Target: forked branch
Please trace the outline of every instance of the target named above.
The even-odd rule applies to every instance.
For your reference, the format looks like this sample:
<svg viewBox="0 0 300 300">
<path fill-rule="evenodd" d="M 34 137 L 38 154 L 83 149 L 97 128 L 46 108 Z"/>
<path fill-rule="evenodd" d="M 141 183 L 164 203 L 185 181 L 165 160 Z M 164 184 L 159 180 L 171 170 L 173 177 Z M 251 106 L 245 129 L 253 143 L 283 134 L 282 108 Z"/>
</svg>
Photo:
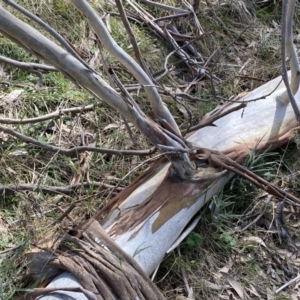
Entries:
<svg viewBox="0 0 300 300">
<path fill-rule="evenodd" d="M 283 74 L 282 76 L 287 90 L 278 98 L 284 104 L 288 104 L 290 101 L 297 120 L 300 124 L 300 112 L 295 100 L 294 95 L 298 92 L 300 80 L 299 75 L 300 75 L 298 58 L 293 43 L 293 18 L 295 6 L 295 0 L 284 0 L 283 3 L 282 28 L 282 62 Z M 285 61 L 287 56 L 288 58 L 291 71 L 291 79 L 289 84 L 288 80 L 287 69 Z"/>
<path fill-rule="evenodd" d="M 123 97 L 106 83 L 99 75 L 93 72 L 74 57 L 42 34 L 34 28 L 18 19 L 2 7 L 0 7 L 0 31 L 14 41 L 16 41 L 37 56 L 42 58 L 54 66 L 69 78 L 73 82 L 86 89 L 93 95 L 107 104 L 136 126 L 155 146 L 159 145 L 170 146 L 176 148 L 179 146 L 178 142 L 168 135 L 155 123 L 148 118 L 141 110 L 134 101 Z M 74 1 L 79 9 L 86 14 L 97 33 L 100 39 L 111 51 L 115 52 L 116 56 L 135 72 L 136 76 L 140 79 L 142 84 L 150 84 L 147 88 L 148 96 L 151 100 L 153 109 L 159 118 L 169 124 L 175 132 L 179 132 L 177 127 L 174 127 L 175 122 L 169 111 L 160 99 L 156 89 L 147 75 L 130 56 L 123 54 L 125 53 L 114 41 L 109 34 L 103 23 L 89 5 L 85 5 L 85 1 Z M 186 153 L 169 157 L 177 174 L 181 177 L 188 177 L 193 175 L 193 168 Z M 136 66 L 141 70 L 135 71 Z"/>
<path fill-rule="evenodd" d="M 93 9 L 86 1 L 82 0 L 72 0 L 72 2 L 77 9 L 86 17 L 88 22 L 95 31 L 100 41 L 104 48 L 118 59 L 133 75 L 139 82 L 139 83 L 143 85 L 154 112 L 160 119 L 165 119 L 173 128 L 177 133 L 177 134 L 181 135 L 180 131 L 173 117 L 167 108 L 162 101 L 158 92 L 154 84 L 150 78 L 140 66 L 136 63 L 134 59 L 123 50 L 115 41 L 111 36 L 103 22 L 96 13 Z"/>
</svg>

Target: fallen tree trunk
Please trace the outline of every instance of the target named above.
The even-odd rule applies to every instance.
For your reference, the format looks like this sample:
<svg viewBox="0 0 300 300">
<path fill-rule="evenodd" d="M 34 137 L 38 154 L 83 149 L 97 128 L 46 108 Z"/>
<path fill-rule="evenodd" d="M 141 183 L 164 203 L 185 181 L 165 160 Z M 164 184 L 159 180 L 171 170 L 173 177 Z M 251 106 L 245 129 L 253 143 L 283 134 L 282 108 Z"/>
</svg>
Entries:
<svg viewBox="0 0 300 300">
<path fill-rule="evenodd" d="M 120 247 L 134 258 L 146 274 L 150 275 L 160 263 L 167 252 L 181 235 L 187 235 L 186 227 L 207 201 L 223 187 L 233 174 L 227 171 L 208 166 L 198 169 L 198 173 L 193 180 L 183 180 L 169 170 L 171 165 L 166 159 L 161 159 L 156 162 L 141 176 L 121 192 L 80 229 L 84 231 L 88 230 L 91 225 L 98 221 L 110 236 Z M 220 151 L 232 157 L 235 161 L 242 162 L 247 156 L 249 152 L 254 150 L 260 152 L 275 149 L 291 140 L 298 126 L 291 103 L 285 105 L 276 99 L 285 89 L 280 76 L 250 93 L 238 102 L 246 102 L 247 106 L 242 110 L 237 110 L 218 120 L 214 123 L 216 126 L 205 127 L 191 134 L 186 140 L 192 144 L 192 148 L 207 148 Z M 59 287 L 78 285 L 77 280 L 68 273 L 64 273 L 48 287 Z M 239 103 L 233 103 L 219 108 L 214 114 L 231 108 Z M 300 105 L 300 91 L 295 96 L 298 105 Z M 84 295 L 79 296 L 76 292 L 76 299 L 86 299 Z M 270 90 L 275 90 L 272 94 L 266 97 Z M 52 299 L 48 295 L 41 299 Z"/>
</svg>

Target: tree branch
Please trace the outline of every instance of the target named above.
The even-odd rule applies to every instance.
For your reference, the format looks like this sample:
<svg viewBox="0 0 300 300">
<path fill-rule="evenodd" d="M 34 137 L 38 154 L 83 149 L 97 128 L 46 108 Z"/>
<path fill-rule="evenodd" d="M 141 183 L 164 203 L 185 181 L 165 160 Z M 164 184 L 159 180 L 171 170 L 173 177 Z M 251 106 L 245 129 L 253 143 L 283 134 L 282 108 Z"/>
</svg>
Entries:
<svg viewBox="0 0 300 300">
<path fill-rule="evenodd" d="M 71 54 L 78 60 L 86 67 L 90 70 L 96 73 L 98 73 L 90 67 L 73 49 L 65 39 L 57 32 L 46 23 L 38 17 L 33 14 L 13 1 L 11 0 L 4 0 L 5 3 L 11 6 L 26 16 L 34 21 L 38 24 L 54 37 L 57 41 L 59 41 L 62 46 Z"/>
<path fill-rule="evenodd" d="M 179 13 L 189 14 L 192 13 L 188 10 L 185 10 L 180 8 L 174 7 L 160 3 L 148 0 L 143 0 L 141 1 L 149 5 L 161 8 Z"/>
<path fill-rule="evenodd" d="M 161 144 L 161 145 L 177 147 L 178 143 L 164 133 L 158 125 L 146 117 L 142 111 L 133 106 L 133 104 L 125 99 L 105 82 L 99 75 L 94 73 L 87 68 L 75 58 L 29 25 L 16 18 L 2 7 L 0 7 L 0 31 L 9 36 L 32 51 L 37 55 L 48 61 L 58 69 L 62 71 L 69 79 L 83 87 L 96 97 L 102 100 L 132 123 L 155 145 Z M 187 155 L 181 154 L 169 158 L 177 175 L 183 178 L 187 178 L 193 174 L 193 167 Z M 104 39 L 105 43 L 108 42 L 107 46 L 112 47 L 116 46 L 117 52 L 121 49 L 110 36 L 101 20 L 99 26 L 99 18 L 88 5 L 88 11 L 95 20 L 101 35 L 102 26 L 104 29 L 104 37 L 109 39 L 108 41 Z M 172 116 L 168 110 L 164 105 L 160 98 L 157 98 L 156 112 L 159 113 L 172 126 L 171 118 L 175 122 Z M 139 68 L 143 73 L 148 83 L 150 81 L 151 86 L 145 87 L 152 96 L 158 94 L 157 90 L 147 75 L 143 71 L 136 63 L 130 67 L 134 68 Z M 72 0 L 81 7 L 84 2 Z M 174 130 L 180 134 L 179 129 L 173 126 Z M 129 57 L 129 61 L 134 61 L 131 57 L 126 54 L 126 58 Z M 35 139 L 29 141 L 37 145 Z M 82 8 L 86 8 L 85 4 Z M 171 119 L 166 116 L 169 115 Z"/>
<path fill-rule="evenodd" d="M 144 156 L 153 154 L 157 149 L 154 147 L 148 150 L 143 150 L 139 151 L 133 150 L 118 150 L 102 148 L 95 147 L 83 146 L 76 147 L 69 149 L 65 149 L 45 143 L 39 141 L 35 139 L 22 134 L 10 128 L 5 127 L 0 125 L 0 131 L 15 137 L 27 143 L 29 143 L 50 152 L 54 152 L 68 156 L 73 156 L 83 152 L 88 151 L 100 153 L 112 154 L 121 155 L 139 155 Z"/>
<path fill-rule="evenodd" d="M 58 70 L 52 66 L 49 66 L 41 64 L 36 63 L 22 62 L 8 58 L 4 56 L 0 55 L 0 62 L 16 67 L 22 69 L 26 70 L 30 72 L 34 72 L 41 71 L 47 72 L 52 71 L 57 72 Z"/>
<path fill-rule="evenodd" d="M 82 0 L 71 0 L 74 5 L 87 19 L 92 28 L 94 29 L 100 41 L 106 50 L 116 57 L 133 75 L 144 87 L 145 91 L 147 95 L 153 110 L 156 115 L 165 120 L 176 130 L 179 135 L 181 135 L 180 131 L 173 117 L 166 106 L 162 101 L 157 90 L 154 86 L 152 81 L 149 77 L 140 66 L 136 63 L 134 59 L 125 52 L 112 38 L 107 29 L 102 21 L 92 8 L 86 1 Z"/>
<path fill-rule="evenodd" d="M 88 111 L 94 109 L 94 105 L 92 104 L 80 107 L 68 108 L 64 109 L 60 109 L 48 114 L 42 116 L 31 118 L 14 119 L 8 118 L 0 118 L 0 124 L 19 124 L 17 125 L 24 124 L 31 124 L 40 122 L 45 121 L 50 119 L 54 119 L 66 114 L 67 113 L 76 113 L 84 111 Z"/>
<path fill-rule="evenodd" d="M 16 184 L 0 185 L 0 193 L 3 194 L 8 194 L 17 192 L 22 191 L 38 192 L 42 192 L 48 194 L 66 194 L 66 195 L 70 194 L 83 187 L 85 188 L 96 187 L 104 187 L 110 189 L 117 189 L 118 191 L 122 190 L 122 188 L 113 186 L 111 185 L 100 182 L 84 182 L 78 184 L 70 185 L 61 187 L 36 184 Z"/>
<path fill-rule="evenodd" d="M 283 73 L 282 77 L 286 87 L 286 91 L 281 95 L 277 98 L 286 106 L 290 101 L 292 106 L 297 120 L 300 125 L 300 112 L 294 96 L 298 90 L 300 81 L 299 75 L 300 75 L 298 58 L 293 43 L 293 19 L 295 3 L 295 0 L 283 0 L 282 25 L 282 67 Z M 288 82 L 288 77 L 286 64 L 285 60 L 286 58 L 286 54 L 288 55 L 291 72 L 291 83 Z"/>
<path fill-rule="evenodd" d="M 15 41 L 17 41 L 28 49 L 32 50 L 37 55 L 50 63 L 60 70 L 66 75 L 81 86 L 85 88 L 98 98 L 105 102 L 110 106 L 128 119 L 133 123 L 135 123 L 135 119 L 133 111 L 130 108 L 123 100 L 118 93 L 111 88 L 101 77 L 93 73 L 83 65 L 74 57 L 46 37 L 34 28 L 18 19 L 7 11 L 2 7 L 0 7 L 0 31 L 9 36 Z"/>
<path fill-rule="evenodd" d="M 139 63 L 139 64 L 147 74 L 150 78 L 151 75 L 147 66 L 146 65 L 144 60 L 142 56 L 139 48 L 134 35 L 132 31 L 125 12 L 124 9 L 122 2 L 123 1 L 117 0 L 115 0 L 116 4 L 120 14 L 122 21 L 129 36 L 130 41 L 134 51 L 135 55 L 136 58 Z"/>
</svg>

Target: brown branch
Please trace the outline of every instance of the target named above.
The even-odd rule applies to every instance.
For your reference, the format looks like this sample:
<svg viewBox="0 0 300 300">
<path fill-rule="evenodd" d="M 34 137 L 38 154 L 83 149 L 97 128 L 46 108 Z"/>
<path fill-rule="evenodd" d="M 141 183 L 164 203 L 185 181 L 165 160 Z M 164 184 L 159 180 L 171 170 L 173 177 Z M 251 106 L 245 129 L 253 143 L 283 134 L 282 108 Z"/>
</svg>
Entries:
<svg viewBox="0 0 300 300">
<path fill-rule="evenodd" d="M 175 11 L 173 12 L 181 13 L 190 14 L 190 11 L 179 8 L 174 7 L 160 3 L 148 0 L 143 0 L 141 1 L 151 6 L 153 6 L 165 9 L 166 10 Z"/>
<path fill-rule="evenodd" d="M 122 190 L 122 188 L 113 186 L 111 185 L 100 182 L 85 182 L 83 183 L 77 184 L 59 187 L 57 186 L 51 186 L 35 184 L 16 184 L 0 185 L 0 193 L 3 194 L 9 194 L 22 191 L 38 192 L 42 192 L 48 194 L 63 194 L 67 195 L 72 193 L 83 187 L 86 188 L 95 187 L 104 187 L 108 189 L 113 189 Z"/>
<path fill-rule="evenodd" d="M 220 113 L 220 114 L 210 116 L 201 121 L 200 124 L 197 125 L 189 128 L 187 131 L 188 132 L 194 131 L 207 126 L 214 126 L 213 122 L 231 113 L 247 106 L 247 102 L 242 102 L 242 103 L 225 111 Z"/>
<path fill-rule="evenodd" d="M 55 225 L 57 223 L 61 222 L 64 218 L 68 216 L 68 215 L 76 206 L 75 202 L 74 204 L 73 202 L 66 211 L 55 220 L 51 223 L 51 226 Z"/>
<path fill-rule="evenodd" d="M 245 75 L 236 75 L 236 77 L 243 78 L 243 79 L 247 79 L 259 81 L 265 83 L 266 81 L 266 80 L 259 78 L 251 76 Z"/>
<path fill-rule="evenodd" d="M 75 113 L 79 112 L 92 110 L 95 106 L 93 104 L 80 107 L 68 108 L 64 109 L 60 109 L 48 114 L 41 116 L 33 118 L 12 119 L 10 118 L 0 118 L 0 124 L 29 124 L 36 123 L 51 119 L 57 118 L 67 113 Z"/>
<path fill-rule="evenodd" d="M 139 64 L 148 75 L 150 78 L 151 76 L 151 74 L 147 66 L 146 65 L 144 60 L 142 56 L 139 48 L 134 35 L 131 28 L 123 6 L 122 1 L 118 0 L 115 0 L 116 4 L 120 14 L 122 21 L 129 36 L 129 38 L 135 54 L 135 56 Z"/>
<path fill-rule="evenodd" d="M 158 23 L 158 22 L 170 19 L 172 19 L 186 16 L 190 14 L 190 12 L 186 12 L 184 13 L 180 13 L 174 14 L 167 16 L 162 17 L 154 19 L 154 22 Z"/>
<path fill-rule="evenodd" d="M 249 170 L 233 160 L 229 157 L 218 151 L 211 150 L 203 148 L 198 150 L 198 154 L 199 154 L 208 160 L 209 164 L 213 167 L 217 167 L 223 169 L 225 169 L 240 176 L 244 178 L 253 184 L 257 187 L 262 189 L 268 193 L 280 199 L 284 199 L 285 201 L 290 203 L 293 205 L 300 206 L 300 199 L 285 191 L 279 188 L 273 184 L 259 176 L 255 174 Z"/>
<path fill-rule="evenodd" d="M 0 131 L 15 137 L 27 143 L 29 143 L 50 152 L 54 152 L 68 156 L 72 156 L 77 155 L 82 152 L 89 151 L 99 153 L 113 154 L 120 155 L 137 155 L 144 156 L 152 154 L 156 151 L 155 146 L 147 150 L 139 150 L 141 151 L 133 150 L 118 150 L 102 148 L 95 147 L 83 146 L 75 147 L 70 149 L 66 149 L 48 144 L 48 143 L 39 142 L 38 140 L 22 134 L 10 128 L 5 127 L 0 125 Z"/>
</svg>

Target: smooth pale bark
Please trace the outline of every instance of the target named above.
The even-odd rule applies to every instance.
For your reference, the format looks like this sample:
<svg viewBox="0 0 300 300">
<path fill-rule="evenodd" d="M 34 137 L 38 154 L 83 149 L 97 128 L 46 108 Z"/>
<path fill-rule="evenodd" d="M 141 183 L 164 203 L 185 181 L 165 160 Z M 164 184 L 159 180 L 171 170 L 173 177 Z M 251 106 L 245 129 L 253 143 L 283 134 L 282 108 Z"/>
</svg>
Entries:
<svg viewBox="0 0 300 300">
<path fill-rule="evenodd" d="M 290 88 L 293 95 L 298 91 L 299 87 L 300 80 L 299 73 L 299 62 L 297 54 L 295 47 L 293 43 L 294 38 L 293 31 L 293 17 L 295 8 L 296 0 L 283 0 L 283 11 L 286 10 L 286 16 L 285 20 L 286 26 L 282 28 L 283 32 L 284 32 L 284 36 L 282 36 L 282 41 L 286 40 L 284 44 L 285 49 L 286 50 L 282 52 L 283 56 L 285 52 L 285 57 L 283 57 L 283 69 L 287 70 L 286 69 L 285 64 L 285 59 L 288 58 L 291 71 L 290 82 Z M 282 103 L 286 104 L 290 101 L 290 97 L 287 91 L 284 91 L 279 98 Z"/>
<path fill-rule="evenodd" d="M 86 1 L 80 0 L 72 0 L 72 2 L 77 9 L 84 15 L 91 26 L 95 31 L 103 47 L 109 52 L 117 58 L 128 69 L 144 88 L 154 112 L 159 118 L 164 119 L 168 122 L 177 133 L 179 135 L 181 135 L 179 128 L 169 110 L 166 105 L 162 102 L 161 98 L 152 80 L 141 67 L 135 61 L 135 60 L 120 47 L 111 36 L 109 32 L 104 24 L 102 20 L 90 5 Z"/>
<path fill-rule="evenodd" d="M 138 249 L 146 248 L 134 256 L 148 274 L 152 272 L 160 262 L 164 254 L 180 234 L 189 221 L 199 210 L 207 200 L 219 190 L 231 176 L 223 176 L 212 183 L 209 177 L 218 171 L 211 168 L 200 171 L 196 177 L 204 178 L 204 182 L 194 183 L 190 181 L 178 181 L 170 182 L 171 174 L 168 175 L 168 164 L 162 164 L 152 176 L 140 186 L 135 188 L 133 192 L 116 207 L 111 208 L 108 216 L 102 221 L 102 225 L 117 243 L 129 253 L 133 255 Z M 236 159 L 242 158 L 253 148 L 264 150 L 275 148 L 285 143 L 293 137 L 293 129 L 298 127 L 291 104 L 283 105 L 277 100 L 277 96 L 281 94 L 284 87 L 283 82 L 274 93 L 266 98 L 255 102 L 249 102 L 244 111 L 236 111 L 215 122 L 215 126 L 206 127 L 192 134 L 187 140 L 195 147 L 202 147 L 225 152 L 237 151 Z M 138 224 L 136 205 L 142 206 L 144 202 L 152 197 L 153 202 L 161 201 L 162 205 L 151 212 L 147 212 L 149 218 Z M 277 86 L 282 78 L 277 78 L 255 90 L 240 101 L 245 101 L 265 96 Z M 160 195 L 156 192 L 163 181 L 167 182 L 164 187 L 166 191 L 161 200 Z M 126 217 L 132 224 L 136 217 L 136 225 L 124 231 Z M 300 104 L 300 92 L 295 95 L 298 105 Z M 151 204 L 147 208 L 151 209 Z"/>
<path fill-rule="evenodd" d="M 117 244 L 134 257 L 146 273 L 150 275 L 162 260 L 166 252 L 179 237 L 189 222 L 198 212 L 205 203 L 231 178 L 232 174 L 226 173 L 215 180 L 210 177 L 220 171 L 213 168 L 199 170 L 198 177 L 204 180 L 199 182 L 186 181 L 173 176 L 169 171 L 170 163 L 162 161 L 155 164 L 139 178 L 122 192 L 109 205 L 108 214 L 101 223 Z M 298 125 L 291 104 L 284 105 L 276 98 L 283 92 L 284 84 L 279 77 L 252 91 L 239 102 L 260 98 L 264 98 L 257 101 L 249 102 L 243 111 L 236 111 L 216 121 L 214 126 L 202 128 L 188 137 L 188 141 L 196 147 L 203 147 L 228 152 L 236 151 L 236 159 L 243 158 L 251 149 L 264 150 L 270 150 L 288 142 L 293 136 L 293 131 Z M 56 287 L 59 282 L 63 287 L 66 280 L 72 278 L 67 272 L 60 276 L 60 281 L 56 280 Z M 295 96 L 298 105 L 300 105 L 300 94 L 298 91 Z M 278 86 L 271 96 L 264 97 Z M 76 299 L 84 299 L 84 295 L 80 298 L 77 293 Z M 47 296 L 41 299 L 54 299 Z M 234 103 L 224 109 L 238 104 Z"/>
</svg>

